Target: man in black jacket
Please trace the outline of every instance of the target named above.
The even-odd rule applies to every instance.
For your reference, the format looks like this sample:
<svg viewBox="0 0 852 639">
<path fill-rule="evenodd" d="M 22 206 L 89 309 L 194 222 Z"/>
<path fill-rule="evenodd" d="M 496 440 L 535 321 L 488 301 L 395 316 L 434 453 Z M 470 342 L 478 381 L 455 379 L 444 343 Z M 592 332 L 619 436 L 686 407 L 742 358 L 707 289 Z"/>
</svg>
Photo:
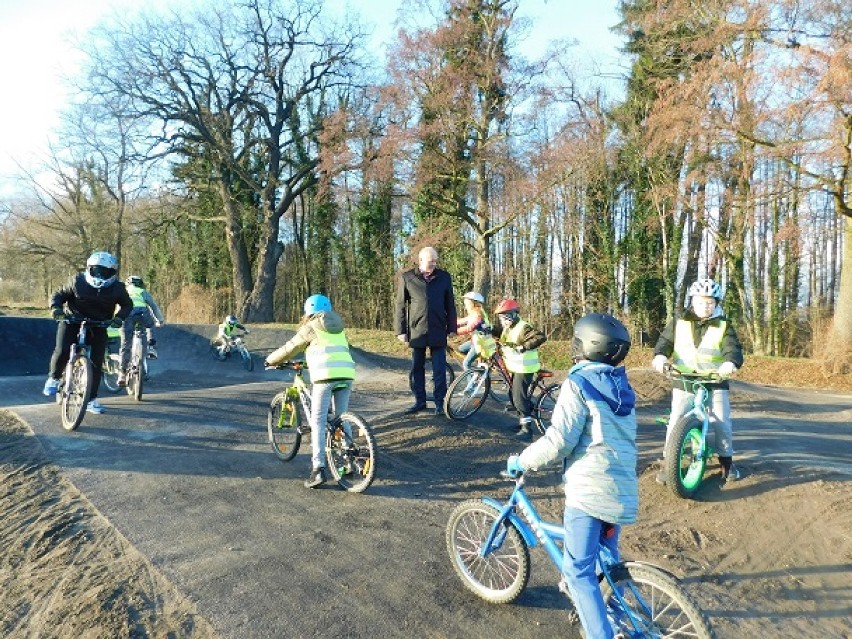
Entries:
<svg viewBox="0 0 852 639">
<path fill-rule="evenodd" d="M 395 326 L 398 339 L 412 348 L 412 373 L 415 401 L 405 412 L 411 414 L 426 409 L 425 371 L 426 349 L 430 350 L 432 362 L 435 414 L 442 414 L 443 402 L 447 391 L 446 376 L 446 349 L 448 336 L 454 335 L 457 327 L 457 315 L 451 278 L 448 272 L 436 267 L 438 255 L 434 247 L 425 247 L 418 253 L 418 266 L 405 272 L 401 276 L 396 298 L 395 313 Z"/>
<path fill-rule="evenodd" d="M 61 376 L 69 358 L 71 345 L 77 338 L 79 324 L 65 323 L 66 309 L 74 316 L 81 316 L 88 319 L 104 321 L 112 319 L 114 327 L 120 327 L 134 307 L 123 282 L 117 280 L 118 262 L 114 256 L 106 252 L 95 252 L 88 258 L 85 271 L 79 273 L 65 286 L 54 293 L 49 301 L 53 318 L 59 322 L 55 348 L 50 361 L 50 372 L 42 393 L 48 397 L 56 394 Z M 99 414 L 104 411 L 97 398 L 102 372 L 102 365 L 108 337 L 106 328 L 89 326 L 90 355 L 94 366 L 93 382 L 88 411 Z M 116 306 L 120 307 L 118 313 L 115 312 Z"/>
</svg>

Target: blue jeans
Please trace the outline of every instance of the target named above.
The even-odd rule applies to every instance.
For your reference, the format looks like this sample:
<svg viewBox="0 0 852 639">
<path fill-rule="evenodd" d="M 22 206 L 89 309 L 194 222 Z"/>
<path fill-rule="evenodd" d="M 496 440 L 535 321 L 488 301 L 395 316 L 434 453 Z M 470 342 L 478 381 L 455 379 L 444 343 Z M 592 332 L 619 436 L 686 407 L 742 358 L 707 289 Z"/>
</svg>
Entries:
<svg viewBox="0 0 852 639">
<path fill-rule="evenodd" d="M 604 522 L 578 509 L 566 507 L 564 515 L 565 539 L 562 572 L 583 628 L 588 639 L 612 639 L 614 632 L 607 617 L 606 608 L 597 578 L 597 555 L 600 544 L 606 545 L 617 561 L 618 557 L 618 539 L 621 527 L 616 525 L 610 537 L 604 537 Z"/>
<path fill-rule="evenodd" d="M 467 354 L 466 355 L 463 362 L 463 370 L 470 370 L 474 361 L 478 355 L 477 351 L 473 346 L 472 340 L 463 343 L 456 349 L 461 353 Z"/>
<path fill-rule="evenodd" d="M 313 469 L 325 467 L 325 448 L 326 426 L 331 417 L 336 417 L 347 411 L 352 387 L 352 381 L 335 380 L 313 383 L 311 391 L 311 425 L 312 465 Z M 329 416 L 332 397 L 334 398 L 335 410 L 335 416 Z M 335 389 L 339 385 L 346 383 L 344 387 Z"/>
</svg>

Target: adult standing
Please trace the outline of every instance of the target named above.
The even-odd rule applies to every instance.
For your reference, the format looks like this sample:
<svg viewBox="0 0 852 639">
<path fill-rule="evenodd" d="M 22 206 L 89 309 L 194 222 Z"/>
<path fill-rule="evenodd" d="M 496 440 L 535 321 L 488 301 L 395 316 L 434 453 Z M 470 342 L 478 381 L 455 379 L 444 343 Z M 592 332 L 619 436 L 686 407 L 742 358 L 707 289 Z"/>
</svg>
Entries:
<svg viewBox="0 0 852 639">
<path fill-rule="evenodd" d="M 412 365 L 411 369 L 415 402 L 404 413 L 412 414 L 426 409 L 425 371 L 426 351 L 428 347 L 432 360 L 433 394 L 436 407 L 435 414 L 441 414 L 447 389 L 446 378 L 446 354 L 447 338 L 455 334 L 457 326 L 457 315 L 450 273 L 437 268 L 438 252 L 432 247 L 424 247 L 418 252 L 418 266 L 402 273 L 396 297 L 395 312 L 395 326 L 398 339 L 412 348 Z"/>
</svg>

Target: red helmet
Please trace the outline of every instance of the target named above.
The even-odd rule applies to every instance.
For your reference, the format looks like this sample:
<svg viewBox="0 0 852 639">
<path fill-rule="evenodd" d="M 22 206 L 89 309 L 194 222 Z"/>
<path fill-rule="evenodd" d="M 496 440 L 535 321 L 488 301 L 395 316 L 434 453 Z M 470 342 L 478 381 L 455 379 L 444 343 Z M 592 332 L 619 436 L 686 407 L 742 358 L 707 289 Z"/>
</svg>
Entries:
<svg viewBox="0 0 852 639">
<path fill-rule="evenodd" d="M 519 312 L 520 307 L 516 300 L 511 298 L 506 298 L 501 301 L 498 305 L 495 310 L 495 314 L 500 314 L 507 313 L 512 311 Z"/>
</svg>

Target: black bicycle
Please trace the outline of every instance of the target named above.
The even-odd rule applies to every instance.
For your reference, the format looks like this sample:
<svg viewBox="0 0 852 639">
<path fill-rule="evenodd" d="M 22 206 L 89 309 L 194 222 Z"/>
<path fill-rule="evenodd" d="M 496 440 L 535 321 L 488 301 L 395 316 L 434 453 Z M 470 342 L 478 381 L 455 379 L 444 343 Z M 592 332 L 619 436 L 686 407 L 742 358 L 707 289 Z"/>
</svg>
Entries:
<svg viewBox="0 0 852 639">
<path fill-rule="evenodd" d="M 79 324 L 76 342 L 71 344 L 70 355 L 57 391 L 56 400 L 60 407 L 60 413 L 63 428 L 68 431 L 73 431 L 77 429 L 84 418 L 93 387 L 94 379 L 94 365 L 91 359 L 91 351 L 89 341 L 89 327 L 96 327 L 105 328 L 111 324 L 112 320 L 101 321 L 77 316 L 69 316 L 62 320 L 67 324 Z"/>
</svg>

